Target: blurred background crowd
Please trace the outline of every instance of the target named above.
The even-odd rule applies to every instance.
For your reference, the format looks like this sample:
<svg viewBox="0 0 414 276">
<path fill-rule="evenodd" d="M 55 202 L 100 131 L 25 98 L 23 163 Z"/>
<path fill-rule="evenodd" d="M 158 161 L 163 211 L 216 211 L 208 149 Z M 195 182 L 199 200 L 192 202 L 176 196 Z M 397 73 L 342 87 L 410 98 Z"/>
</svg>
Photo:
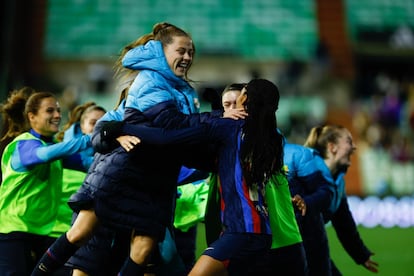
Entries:
<svg viewBox="0 0 414 276">
<path fill-rule="evenodd" d="M 196 56 L 190 75 L 200 95 L 202 110 L 209 110 L 211 106 L 205 92 L 212 88 L 219 92 L 228 84 L 234 82 L 246 82 L 254 77 L 268 78 L 279 86 L 282 97 L 278 114 L 280 128 L 291 142 L 303 143 L 305 136 L 313 126 L 323 123 L 342 124 L 351 130 L 358 148 L 347 176 L 348 194 L 360 196 L 412 196 L 414 192 L 414 1 L 398 0 L 305 0 L 299 1 L 277 0 L 208 0 L 203 1 L 187 0 L 174 1 L 156 0 L 9 0 L 1 2 L 1 42 L 0 97 L 3 102 L 9 91 L 25 85 L 59 94 L 64 112 L 81 103 L 92 100 L 108 109 L 113 109 L 123 84 L 114 83 L 112 68 L 122 46 L 144 33 L 148 33 L 156 22 L 167 21 L 179 26 L 192 34 L 196 48 Z"/>
</svg>

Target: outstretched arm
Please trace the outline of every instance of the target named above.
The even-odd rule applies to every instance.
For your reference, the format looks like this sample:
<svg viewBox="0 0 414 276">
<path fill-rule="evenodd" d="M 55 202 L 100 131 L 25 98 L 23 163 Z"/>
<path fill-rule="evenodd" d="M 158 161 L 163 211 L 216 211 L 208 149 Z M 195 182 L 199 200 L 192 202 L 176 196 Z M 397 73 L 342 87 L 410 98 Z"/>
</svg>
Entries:
<svg viewBox="0 0 414 276">
<path fill-rule="evenodd" d="M 131 135 L 138 137 L 141 141 L 143 143 L 158 145 L 173 144 L 191 144 L 203 142 L 208 142 L 208 131 L 209 129 L 207 124 L 203 124 L 197 127 L 181 129 L 173 130 L 168 130 L 160 128 L 150 127 L 143 125 L 124 124 L 122 129 L 124 134 Z"/>
<path fill-rule="evenodd" d="M 344 248 L 347 252 L 357 264 L 361 264 L 367 269 L 373 272 L 378 272 L 378 263 L 372 260 L 371 257 L 374 253 L 373 253 L 366 247 L 361 238 L 356 225 L 349 208 L 348 202 L 346 197 L 344 196 L 341 201 L 340 205 L 338 209 L 333 215 L 331 219 L 332 224 L 341 243 Z"/>
<path fill-rule="evenodd" d="M 204 123 L 207 123 L 221 117 L 235 119 L 241 119 L 246 117 L 247 113 L 241 109 L 235 110 L 223 114 L 222 111 L 216 111 L 192 114 L 188 115 L 180 112 L 173 101 L 166 101 L 155 105 L 144 112 L 141 112 L 132 108 L 125 108 L 125 114 L 126 122 L 133 124 L 145 124 L 166 129 L 179 129 L 197 127 Z M 100 120 L 95 127 L 95 130 L 92 136 L 92 144 L 96 151 L 104 153 L 109 151 L 120 145 L 116 141 L 119 136 L 127 134 L 122 131 L 123 123 L 114 121 L 120 121 L 120 118 L 112 118 L 110 123 Z M 137 141 L 130 137 L 123 140 L 130 146 L 136 145 Z M 121 145 L 127 150 L 125 143 Z"/>
<path fill-rule="evenodd" d="M 58 143 L 50 145 L 43 145 L 40 141 L 36 140 L 23 140 L 19 142 L 16 153 L 19 155 L 19 158 L 13 158 L 12 165 L 14 169 L 20 169 L 29 168 L 36 165 L 52 161 L 66 157 L 86 149 L 91 146 L 90 141 L 90 135 L 83 135 L 82 137 L 63 142 Z"/>
</svg>

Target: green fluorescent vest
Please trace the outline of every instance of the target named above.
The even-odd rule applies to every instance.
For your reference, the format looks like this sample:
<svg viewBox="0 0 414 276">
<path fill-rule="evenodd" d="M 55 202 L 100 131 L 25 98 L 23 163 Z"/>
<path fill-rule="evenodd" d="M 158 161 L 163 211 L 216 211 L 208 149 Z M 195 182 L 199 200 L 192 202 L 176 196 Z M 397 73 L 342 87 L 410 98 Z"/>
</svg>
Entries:
<svg viewBox="0 0 414 276">
<path fill-rule="evenodd" d="M 15 171 L 11 166 L 11 159 L 19 141 L 24 140 L 38 140 L 45 144 L 44 142 L 29 133 L 23 133 L 17 137 L 6 147 L 2 157 L 2 164 L 3 181 L 0 187 L 0 233 L 9 233 L 14 231 L 18 231 L 42 235 L 49 235 L 55 223 L 57 212 L 60 204 L 62 180 L 62 165 L 61 160 L 54 161 L 37 165 L 29 170 L 22 172 Z"/>
<path fill-rule="evenodd" d="M 67 203 L 71 195 L 77 191 L 83 182 L 86 175 L 85 172 L 68 169 L 63 168 L 63 177 L 61 202 L 59 208 L 56 220 L 56 223 L 53 229 L 51 234 L 48 236 L 54 237 L 58 237 L 69 230 L 72 220 L 72 216 L 73 212 Z"/>
<path fill-rule="evenodd" d="M 266 186 L 266 200 L 268 204 L 270 223 L 272 231 L 272 248 L 278 248 L 291 245 L 302 242 L 302 238 L 296 220 L 295 216 L 287 179 L 283 174 L 279 173 L 272 176 L 269 182 Z"/>
</svg>

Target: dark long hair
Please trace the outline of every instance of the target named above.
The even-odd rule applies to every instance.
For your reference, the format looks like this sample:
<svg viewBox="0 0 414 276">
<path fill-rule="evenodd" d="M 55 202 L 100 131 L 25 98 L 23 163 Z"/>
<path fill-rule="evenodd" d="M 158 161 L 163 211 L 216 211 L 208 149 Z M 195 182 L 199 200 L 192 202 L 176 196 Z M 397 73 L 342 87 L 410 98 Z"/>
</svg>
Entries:
<svg viewBox="0 0 414 276">
<path fill-rule="evenodd" d="M 2 118 L 2 124 L 0 143 L 0 155 L 1 157 L 6 146 L 15 138 L 22 133 L 30 129 L 30 125 L 27 119 L 25 111 L 26 104 L 30 96 L 36 92 L 33 88 L 29 87 L 23 87 L 19 89 L 11 91 L 8 98 L 4 102 L 0 104 L 0 111 Z M 0 173 L 0 183 L 2 178 Z"/>
<path fill-rule="evenodd" d="M 34 88 L 28 87 L 23 87 L 23 88 L 16 90 L 11 91 L 8 98 L 0 105 L 0 112 L 2 116 L 3 126 L 2 125 L 0 144 L 0 152 L 2 153 L 5 146 L 20 134 L 30 129 L 28 121 L 24 112 L 26 103 L 29 96 L 35 92 Z"/>
<path fill-rule="evenodd" d="M 245 103 L 245 107 L 248 114 L 243 127 L 243 142 L 241 146 L 241 159 L 244 176 L 249 187 L 255 183 L 260 184 L 267 181 L 270 176 L 281 171 L 283 164 L 283 137 L 277 130 L 276 109 L 277 111 L 279 100 L 279 92 L 277 86 L 268 80 L 262 79 L 254 79 L 247 84 L 247 100 Z"/>
</svg>

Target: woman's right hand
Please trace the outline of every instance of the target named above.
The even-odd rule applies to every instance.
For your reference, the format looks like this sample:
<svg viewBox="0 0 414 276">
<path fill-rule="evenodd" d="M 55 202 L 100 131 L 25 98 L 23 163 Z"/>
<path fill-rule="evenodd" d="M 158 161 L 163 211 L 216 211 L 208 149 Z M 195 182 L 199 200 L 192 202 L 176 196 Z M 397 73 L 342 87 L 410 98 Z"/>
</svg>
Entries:
<svg viewBox="0 0 414 276">
<path fill-rule="evenodd" d="M 134 149 L 136 145 L 138 145 L 141 141 L 138 137 L 129 135 L 124 135 L 116 138 L 116 139 L 123 148 L 128 152 Z"/>
</svg>

